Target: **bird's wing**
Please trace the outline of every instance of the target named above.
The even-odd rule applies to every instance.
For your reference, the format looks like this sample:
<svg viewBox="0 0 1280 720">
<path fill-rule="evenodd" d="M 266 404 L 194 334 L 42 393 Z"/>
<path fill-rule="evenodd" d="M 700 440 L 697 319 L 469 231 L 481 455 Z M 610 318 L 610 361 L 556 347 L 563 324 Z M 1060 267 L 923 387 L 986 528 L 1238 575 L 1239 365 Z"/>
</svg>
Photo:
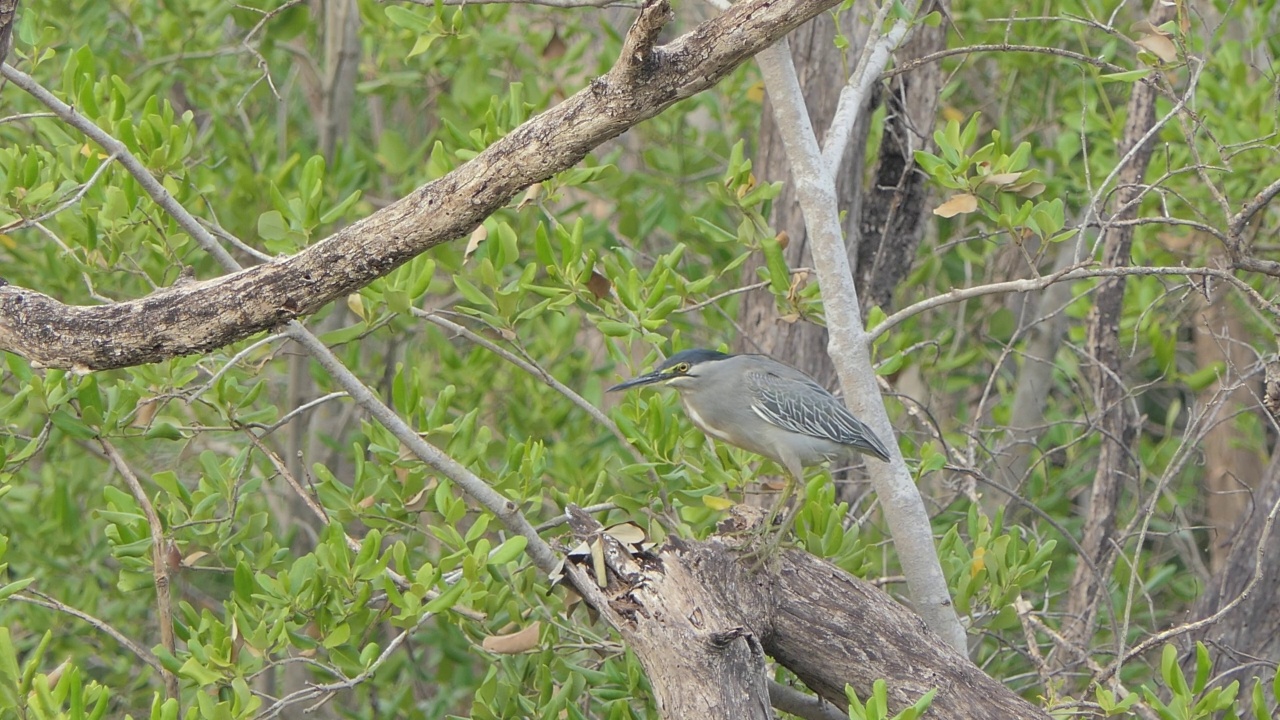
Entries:
<svg viewBox="0 0 1280 720">
<path fill-rule="evenodd" d="M 842 403 L 820 386 L 808 379 L 781 376 L 771 371 L 747 371 L 747 385 L 751 392 L 751 409 L 765 421 L 792 432 L 828 440 L 868 453 L 885 461 L 889 461 L 889 453 L 882 442 L 869 427 L 852 415 Z"/>
</svg>

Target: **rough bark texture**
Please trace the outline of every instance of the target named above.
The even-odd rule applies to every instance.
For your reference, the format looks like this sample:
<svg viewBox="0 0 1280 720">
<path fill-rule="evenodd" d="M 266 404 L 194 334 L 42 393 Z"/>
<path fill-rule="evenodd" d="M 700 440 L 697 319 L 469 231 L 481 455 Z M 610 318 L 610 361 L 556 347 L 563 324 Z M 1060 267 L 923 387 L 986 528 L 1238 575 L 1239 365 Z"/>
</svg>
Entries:
<svg viewBox="0 0 1280 720">
<path fill-rule="evenodd" d="M 1269 515 L 1273 515 L 1280 500 L 1280 453 L 1275 453 L 1263 476 L 1255 480 L 1258 490 L 1249 496 L 1235 539 L 1223 565 L 1198 601 L 1191 615 L 1197 619 L 1209 617 L 1239 597 L 1254 577 L 1261 560 L 1259 581 L 1242 601 L 1218 620 L 1189 639 L 1204 641 L 1212 650 L 1215 674 L 1231 673 L 1225 680 L 1238 679 L 1242 684 L 1242 692 L 1252 690 L 1248 678 L 1256 676 L 1266 679 L 1273 673 L 1268 667 L 1280 657 L 1280 535 L 1272 523 L 1268 537 L 1264 537 Z M 1194 665 L 1194 652 L 1189 655 Z"/>
<path fill-rule="evenodd" d="M 579 162 L 591 149 L 679 101 L 713 85 L 742 62 L 809 19 L 836 4 L 837 0 L 751 0 L 741 3 L 668 44 L 655 48 L 657 35 L 672 13 L 666 0 L 650 0 L 628 34 L 621 57 L 613 69 L 564 102 L 525 123 L 459 168 L 378 212 L 292 256 L 213 280 L 176 285 L 138 300 L 99 306 L 68 306 L 37 292 L 12 285 L 0 286 L 0 349 L 18 353 L 37 365 L 86 371 L 137 365 L 223 346 L 306 314 L 373 281 L 435 245 L 465 236 L 481 221 L 523 189 Z"/>
<path fill-rule="evenodd" d="M 1084 554 L 1076 568 L 1068 598 L 1063 635 L 1075 647 L 1091 647 L 1099 602 L 1106 602 L 1104 580 L 1115 557 L 1114 537 L 1116 512 L 1123 485 L 1135 480 L 1128 460 L 1137 420 L 1129 410 L 1120 350 L 1119 331 L 1126 278 L 1108 278 L 1100 281 L 1088 324 L 1087 350 L 1091 361 L 1087 373 L 1094 392 L 1097 425 L 1093 432 L 1102 438 L 1097 466 L 1088 501 L 1081 547 Z M 1118 149 L 1120 157 L 1127 156 L 1155 122 L 1156 87 L 1147 82 L 1135 83 L 1126 111 L 1126 124 Z M 1114 197 L 1115 207 L 1127 208 L 1109 219 L 1116 222 L 1137 217 L 1137 202 L 1129 206 L 1142 192 L 1141 184 L 1151 159 L 1153 144 L 1149 141 L 1137 150 L 1119 173 Z M 1133 227 L 1109 224 L 1103 234 L 1102 266 L 1111 267 L 1129 265 Z M 1164 12 L 1159 7 L 1153 14 L 1153 22 L 1164 22 L 1156 16 Z"/>
<path fill-rule="evenodd" d="M 780 319 L 775 298 L 767 288 L 745 294 L 739 318 L 743 333 L 737 340 L 738 351 L 763 353 L 782 357 L 829 389 L 836 387 L 836 373 L 827 353 L 827 333 L 825 327 L 807 322 L 786 322 Z M 826 135 L 851 64 L 844 61 L 834 42 L 835 24 L 832 16 L 826 15 L 799 29 L 788 39 L 812 124 L 819 139 Z M 765 182 L 785 182 L 782 194 L 773 202 L 772 227 L 787 234 L 790 241 L 784 253 L 789 267 L 812 267 L 805 226 L 783 141 L 776 128 L 773 112 L 766 106 L 762 115 L 757 171 Z M 842 160 L 836 175 L 837 206 L 849 211 L 844 220 L 846 237 L 856 237 L 862 163 L 868 124 L 862 121 L 855 129 L 851 149 Z M 841 13 L 845 21 L 842 29 L 854 48 L 862 47 L 866 29 L 854 21 L 860 12 Z M 753 282 L 765 258 L 757 255 L 743 264 L 743 282 Z M 856 58 L 856 49 L 849 56 Z"/>
<path fill-rule="evenodd" d="M 864 310 L 877 306 L 887 309 L 892 305 L 895 290 L 910 270 L 928 218 L 926 203 L 929 190 L 927 175 L 916 166 L 913 153 L 917 150 L 932 151 L 936 110 L 942 87 L 941 66 L 937 63 L 930 63 L 894 77 L 882 95 L 887 110 L 879 151 L 870 186 L 863 193 L 857 250 L 857 268 L 861 301 Z M 942 24 L 935 28 L 921 23 L 914 30 L 910 40 L 894 55 L 899 65 L 944 49 L 946 45 L 946 27 Z M 938 8 L 949 14 L 945 3 L 926 3 L 917 14 L 923 16 Z"/>
<path fill-rule="evenodd" d="M 18 0 L 0 0 L 0 63 L 5 61 L 12 46 L 12 37 L 18 4 Z"/>
<path fill-rule="evenodd" d="M 921 619 L 878 589 L 807 553 L 786 550 L 760 571 L 742 557 L 742 535 L 720 535 L 703 542 L 672 543 L 654 553 L 634 553 L 608 538 L 604 539 L 609 572 L 607 588 L 598 587 L 585 567 L 570 566 L 569 573 L 581 593 L 620 633 L 645 667 L 665 717 L 707 720 L 770 717 L 762 658 L 768 654 L 831 704 L 844 708 L 846 683 L 867 698 L 875 679 L 886 680 L 891 714 L 911 705 L 931 689 L 938 689 L 927 716 L 938 720 L 1044 718 L 1048 716 L 985 674 L 925 627 Z M 574 531 L 582 537 L 596 538 L 599 526 L 578 514 Z M 760 512 L 741 508 L 736 532 L 759 520 Z"/>
<path fill-rule="evenodd" d="M 715 720 L 720 719 L 767 720 L 774 717 L 770 707 L 764 655 L 759 633 L 742 625 L 731 611 L 738 604 L 757 601 L 758 590 L 747 584 L 733 590 L 735 596 L 718 595 L 690 574 L 690 566 L 681 560 L 682 550 L 671 546 L 657 554 L 637 553 L 602 533 L 600 525 L 576 507 L 570 507 L 570 522 L 576 535 L 590 544 L 601 543 L 608 570 L 606 587 L 601 588 L 589 559 L 581 568 L 570 562 L 565 568 L 579 594 L 619 632 L 645 668 L 661 714 L 669 720 Z"/>
</svg>

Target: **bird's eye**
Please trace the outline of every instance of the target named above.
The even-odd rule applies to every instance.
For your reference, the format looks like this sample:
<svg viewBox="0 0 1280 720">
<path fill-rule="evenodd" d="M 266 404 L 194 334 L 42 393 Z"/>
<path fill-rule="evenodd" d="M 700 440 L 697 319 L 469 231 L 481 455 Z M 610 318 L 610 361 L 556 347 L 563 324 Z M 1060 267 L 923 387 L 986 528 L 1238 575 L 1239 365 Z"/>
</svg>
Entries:
<svg viewBox="0 0 1280 720">
<path fill-rule="evenodd" d="M 678 374 L 686 374 L 690 369 L 690 364 L 682 362 L 674 367 L 674 371 Z"/>
</svg>

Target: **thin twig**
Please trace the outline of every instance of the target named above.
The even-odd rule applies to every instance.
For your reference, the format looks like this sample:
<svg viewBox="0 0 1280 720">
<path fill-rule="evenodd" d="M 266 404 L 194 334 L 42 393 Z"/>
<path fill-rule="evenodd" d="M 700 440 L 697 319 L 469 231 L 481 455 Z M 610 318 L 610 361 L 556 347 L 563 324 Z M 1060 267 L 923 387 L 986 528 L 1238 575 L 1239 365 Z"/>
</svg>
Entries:
<svg viewBox="0 0 1280 720">
<path fill-rule="evenodd" d="M 144 662 L 156 672 L 163 675 L 165 671 L 158 659 L 151 651 L 138 644 L 104 621 L 83 611 L 65 604 L 44 593 L 28 588 L 25 592 L 13 594 L 9 599 L 36 605 L 75 617 L 85 622 L 109 636 Z"/>
<path fill-rule="evenodd" d="M 426 311 L 415 307 L 411 309 L 414 315 L 445 329 L 460 335 L 537 378 L 565 397 L 604 427 L 616 438 L 629 453 L 637 464 L 644 465 L 649 464 L 611 419 L 598 408 L 567 386 L 562 383 L 544 369 L 519 357 L 480 335 L 459 324 L 445 318 L 436 311 Z M 662 480 L 650 466 L 651 479 L 658 485 L 662 485 Z"/>
<path fill-rule="evenodd" d="M 964 288 L 956 288 L 943 294 L 934 296 L 908 306 L 892 314 L 869 332 L 873 340 L 910 318 L 923 312 L 946 305 L 992 294 L 1034 292 L 1059 282 L 1069 282 L 1084 279 L 1138 275 L 1155 276 L 1202 276 L 1213 277 L 1226 281 L 1249 296 L 1260 307 L 1280 319 L 1280 308 L 1231 272 L 1218 268 L 1207 267 L 1149 266 L 1083 267 L 1076 265 L 1045 276 L 1007 281 Z"/>
<path fill-rule="evenodd" d="M 192 392 L 187 397 L 188 404 L 194 401 L 211 388 L 217 381 L 221 377 L 241 360 L 260 347 L 271 343 L 284 337 L 284 333 L 277 333 L 265 337 L 248 345 L 223 364 L 221 368 L 213 374 L 207 382 Z"/>
<path fill-rule="evenodd" d="M 519 506 L 444 452 L 422 438 L 336 357 L 331 350 L 296 319 L 285 324 L 285 334 L 307 350 L 333 378 L 375 420 L 385 427 L 420 459 L 448 479 L 492 513 L 511 530 L 528 539 L 526 551 L 543 573 L 551 573 L 557 565 L 556 555 L 521 512 Z M 142 162 L 119 141 L 59 99 L 28 75 L 8 65 L 0 65 L 0 73 L 54 112 L 64 121 L 119 157 L 119 161 L 157 205 L 170 215 L 195 242 L 229 272 L 241 270 L 241 266 L 218 242 L 214 236 L 153 177 Z"/>
<path fill-rule="evenodd" d="M 349 397 L 349 393 L 342 391 L 335 391 L 298 406 L 270 425 L 254 422 L 246 423 L 246 426 L 263 430 L 257 437 L 265 437 L 286 424 L 299 414 L 319 405 L 334 399 Z"/>
<path fill-rule="evenodd" d="M 287 707 L 344 690 L 351 689 L 369 680 L 388 659 L 392 656 L 411 634 L 417 631 L 435 613 L 424 613 L 417 621 L 414 626 L 399 633 L 364 671 L 357 675 L 337 682 L 322 684 L 314 684 L 285 696 L 278 700 L 257 716 L 258 720 L 265 720 L 276 717 Z"/>
<path fill-rule="evenodd" d="M 1266 555 L 1271 549 L 1267 544 L 1280 510 L 1280 499 L 1277 499 L 1268 513 L 1260 534 L 1255 553 L 1255 563 L 1252 577 L 1238 595 L 1214 613 L 1202 619 L 1173 627 L 1160 632 L 1137 644 L 1115 660 L 1099 675 L 1095 675 L 1094 682 L 1106 682 L 1127 660 L 1180 635 L 1214 624 L 1249 597 L 1265 575 L 1263 568 Z"/>
<path fill-rule="evenodd" d="M 312 494 L 305 489 L 289 469 L 286 463 L 273 451 L 264 444 L 259 435 L 246 431 L 251 443 L 264 454 L 290 487 L 322 524 L 327 526 L 331 521 L 325 509 Z M 401 591 L 409 588 L 411 583 L 406 577 L 388 567 L 383 571 Z M 453 612 L 476 621 L 485 621 L 486 615 L 461 605 L 450 608 Z M 343 537 L 352 554 L 359 555 L 363 546 L 361 541 L 344 532 Z M 424 599 L 429 602 L 439 596 L 439 591 L 428 589 L 424 595 Z"/>
<path fill-rule="evenodd" d="M 174 655 L 176 651 L 171 609 L 170 582 L 167 555 L 168 544 L 161 521 L 139 480 L 113 445 L 105 437 L 97 437 L 98 442 L 114 468 L 122 477 L 145 514 L 151 535 L 154 583 L 156 590 L 157 617 L 161 638 L 161 644 L 170 655 Z M 180 696 L 177 676 L 165 668 L 161 667 L 161 674 L 165 684 L 167 697 L 177 700 Z"/>
<path fill-rule="evenodd" d="M 80 201 L 84 196 L 95 184 L 116 159 L 116 155 L 112 154 L 107 157 L 86 182 L 79 186 L 71 196 L 50 210 L 36 217 L 27 219 L 19 219 L 0 227 L 0 233 L 14 232 L 47 220 Z"/>
<path fill-rule="evenodd" d="M 1037 53 L 1061 57 L 1093 66 L 1111 73 L 1125 73 L 1128 69 L 1097 58 L 1061 48 L 1001 43 L 997 44 L 975 45 L 957 48 L 951 48 L 925 55 L 898 66 L 881 74 L 880 79 L 887 79 L 916 69 L 924 65 L 952 56 L 988 52 Z"/>
</svg>

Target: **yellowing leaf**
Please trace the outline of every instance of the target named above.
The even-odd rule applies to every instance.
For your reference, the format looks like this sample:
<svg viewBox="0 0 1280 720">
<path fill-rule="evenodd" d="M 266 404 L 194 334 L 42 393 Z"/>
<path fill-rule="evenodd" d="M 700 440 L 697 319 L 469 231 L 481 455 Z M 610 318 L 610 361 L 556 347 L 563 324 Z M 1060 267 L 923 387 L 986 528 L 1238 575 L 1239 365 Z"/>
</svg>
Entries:
<svg viewBox="0 0 1280 720">
<path fill-rule="evenodd" d="M 354 294 L 347 296 L 346 301 L 348 308 L 357 316 L 363 320 L 365 319 L 365 310 L 361 296 L 357 294 Z"/>
<path fill-rule="evenodd" d="M 959 214 L 965 214 L 973 212 L 977 209 L 977 197 L 968 193 L 962 193 L 952 197 L 934 209 L 933 214 L 943 217 L 949 218 Z"/>
<path fill-rule="evenodd" d="M 702 499 L 704 505 L 712 510 L 723 511 L 733 507 L 735 503 L 729 499 L 716 496 L 703 496 Z"/>
<path fill-rule="evenodd" d="M 208 554 L 206 551 L 195 551 L 183 558 L 180 564 L 184 567 L 194 567 L 195 563 Z"/>
<path fill-rule="evenodd" d="M 980 547 L 975 549 L 971 563 L 971 578 L 976 578 L 985 568 L 985 560 L 986 548 Z"/>
<path fill-rule="evenodd" d="M 763 102 L 765 91 L 763 82 L 756 82 L 748 88 L 746 95 L 747 99 L 754 103 L 759 103 Z"/>
</svg>

